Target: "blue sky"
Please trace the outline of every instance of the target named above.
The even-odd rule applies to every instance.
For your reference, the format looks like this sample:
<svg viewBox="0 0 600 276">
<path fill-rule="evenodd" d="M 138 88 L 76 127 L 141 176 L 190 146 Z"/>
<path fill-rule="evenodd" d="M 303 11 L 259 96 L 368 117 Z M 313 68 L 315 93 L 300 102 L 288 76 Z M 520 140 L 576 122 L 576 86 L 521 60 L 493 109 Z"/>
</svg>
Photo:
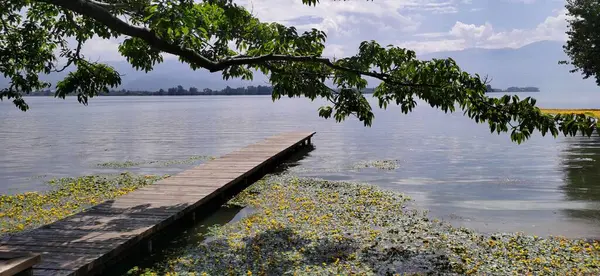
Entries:
<svg viewBox="0 0 600 276">
<path fill-rule="evenodd" d="M 325 55 L 339 57 L 353 54 L 362 40 L 376 40 L 383 45 L 392 44 L 416 50 L 418 54 L 478 47 L 483 48 L 517 48 L 536 41 L 546 40 L 565 41 L 566 19 L 564 7 L 565 1 L 559 0 L 375 0 L 371 1 L 361 0 L 338 1 L 322 0 L 316 7 L 303 5 L 300 0 L 234 0 L 237 4 L 244 5 L 263 21 L 276 22 L 296 26 L 301 30 L 314 27 L 326 31 L 328 39 Z M 119 42 L 113 41 L 95 41 L 84 46 L 84 52 L 92 59 L 96 57 L 106 61 L 123 59 L 116 50 Z"/>
</svg>

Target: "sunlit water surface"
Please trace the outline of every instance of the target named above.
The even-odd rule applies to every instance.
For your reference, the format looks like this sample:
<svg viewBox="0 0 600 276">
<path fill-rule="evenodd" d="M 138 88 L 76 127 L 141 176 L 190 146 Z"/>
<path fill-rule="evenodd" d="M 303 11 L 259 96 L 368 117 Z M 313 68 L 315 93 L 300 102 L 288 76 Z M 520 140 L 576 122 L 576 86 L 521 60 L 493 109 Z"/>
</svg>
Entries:
<svg viewBox="0 0 600 276">
<path fill-rule="evenodd" d="M 318 132 L 313 140 L 315 148 L 291 170 L 300 175 L 335 180 L 363 181 L 408 194 L 415 199 L 415 204 L 431 211 L 431 215 L 464 226 L 472 227 L 484 232 L 519 231 L 541 235 L 563 235 L 573 237 L 600 237 L 600 138 L 568 137 L 551 138 L 535 135 L 521 146 L 511 142 L 508 134 L 490 134 L 486 124 L 477 124 L 459 113 L 448 115 L 422 104 L 406 116 L 395 107 L 384 111 L 375 108 L 376 119 L 370 128 L 352 118 L 342 123 L 317 117 L 317 108 L 323 103 L 300 99 L 283 99 L 273 103 L 269 97 L 257 96 L 211 97 L 95 97 L 87 107 L 78 104 L 73 97 L 64 101 L 51 98 L 27 98 L 32 109 L 24 114 L 7 102 L 0 103 L 0 180 L 0 193 L 10 193 L 47 189 L 43 182 L 51 178 L 101 173 L 115 173 L 125 170 L 98 167 L 99 162 L 185 159 L 193 155 L 219 156 L 283 131 L 305 130 Z M 397 159 L 400 168 L 390 171 L 372 169 L 352 170 L 351 166 L 359 161 Z M 178 172 L 190 166 L 183 164 L 176 166 L 144 166 L 128 169 L 134 172 L 164 174 Z M 600 102 L 593 94 L 579 102 L 569 102 L 569 107 L 598 107 Z M 527 96 L 539 97 L 538 105 L 561 108 L 561 101 L 536 93 Z"/>
</svg>

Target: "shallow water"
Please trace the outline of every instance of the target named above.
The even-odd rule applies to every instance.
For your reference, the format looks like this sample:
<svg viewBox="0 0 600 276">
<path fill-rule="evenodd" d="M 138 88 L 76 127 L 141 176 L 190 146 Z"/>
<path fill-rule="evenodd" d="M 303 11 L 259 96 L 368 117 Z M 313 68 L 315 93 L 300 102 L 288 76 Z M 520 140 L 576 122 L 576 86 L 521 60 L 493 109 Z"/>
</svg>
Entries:
<svg viewBox="0 0 600 276">
<path fill-rule="evenodd" d="M 138 161 L 184 159 L 193 155 L 221 155 L 280 132 L 295 130 L 313 130 L 318 132 L 313 141 L 316 148 L 290 170 L 300 175 L 337 180 L 365 181 L 408 194 L 416 200 L 414 204 L 431 210 L 431 215 L 483 231 L 520 231 L 541 235 L 553 234 L 574 237 L 600 237 L 600 138 L 571 137 L 554 139 L 537 135 L 521 145 L 510 142 L 509 135 L 490 134 L 487 125 L 477 124 L 459 113 L 448 115 L 427 106 L 419 106 L 413 113 L 405 115 L 395 108 L 384 111 L 376 109 L 374 125 L 368 129 L 352 118 L 340 124 L 317 117 L 318 103 L 303 99 L 283 99 L 274 103 L 267 97 L 259 96 L 237 97 L 108 97 L 94 98 L 87 107 L 78 104 L 73 97 L 64 101 L 51 98 L 27 98 L 32 109 L 24 114 L 6 102 L 0 103 L 0 180 L 0 193 L 46 189 L 43 181 L 51 177 L 74 176 L 96 173 L 111 173 L 127 170 L 143 173 L 177 173 L 190 165 L 117 169 L 97 167 L 99 163 L 115 161 Z M 350 168 L 359 161 L 397 159 L 400 168 L 390 171 L 372 169 L 356 170 Z M 548 107 L 560 107 L 558 102 L 548 98 L 537 103 Z M 588 99 L 578 107 L 598 106 Z"/>
</svg>

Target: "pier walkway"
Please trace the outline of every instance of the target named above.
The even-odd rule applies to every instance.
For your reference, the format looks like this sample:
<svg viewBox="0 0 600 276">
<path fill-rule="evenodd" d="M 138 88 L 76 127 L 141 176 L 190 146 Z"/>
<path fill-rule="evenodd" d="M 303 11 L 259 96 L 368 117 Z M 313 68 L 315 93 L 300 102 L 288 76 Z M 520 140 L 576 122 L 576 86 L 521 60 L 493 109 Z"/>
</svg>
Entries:
<svg viewBox="0 0 600 276">
<path fill-rule="evenodd" d="M 23 254 L 18 261 L 0 258 L 0 275 L 13 275 L 17 268 L 10 269 L 10 263 L 22 266 L 27 263 L 34 268 L 24 271 L 25 275 L 88 275 L 97 274 L 131 254 L 140 247 L 152 251 L 152 238 L 171 225 L 182 220 L 195 220 L 212 212 L 208 205 L 221 197 L 220 204 L 227 199 L 226 195 L 234 189 L 242 189 L 253 182 L 284 161 L 291 153 L 305 145 L 309 145 L 314 132 L 293 132 L 277 135 L 215 159 L 137 190 L 113 200 L 110 200 L 55 222 L 0 242 L 0 256 Z"/>
</svg>

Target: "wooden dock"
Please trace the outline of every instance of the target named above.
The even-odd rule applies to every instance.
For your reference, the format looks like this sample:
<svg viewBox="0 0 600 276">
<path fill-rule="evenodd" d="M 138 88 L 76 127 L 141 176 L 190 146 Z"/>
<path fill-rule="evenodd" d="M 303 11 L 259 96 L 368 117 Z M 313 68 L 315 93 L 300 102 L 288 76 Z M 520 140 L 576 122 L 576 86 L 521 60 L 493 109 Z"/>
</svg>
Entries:
<svg viewBox="0 0 600 276">
<path fill-rule="evenodd" d="M 93 275 L 99 273 L 142 248 L 152 251 L 152 240 L 171 225 L 183 220 L 193 220 L 208 215 L 212 210 L 208 206 L 211 202 L 220 204 L 226 201 L 227 197 L 255 181 L 279 164 L 293 152 L 301 147 L 309 144 L 314 132 L 292 132 L 275 136 L 212 160 L 146 187 L 141 188 L 114 200 L 110 200 L 84 211 L 55 222 L 0 242 L 0 252 L 10 253 L 37 254 L 41 255 L 41 260 L 33 266 L 33 275 Z"/>
</svg>

